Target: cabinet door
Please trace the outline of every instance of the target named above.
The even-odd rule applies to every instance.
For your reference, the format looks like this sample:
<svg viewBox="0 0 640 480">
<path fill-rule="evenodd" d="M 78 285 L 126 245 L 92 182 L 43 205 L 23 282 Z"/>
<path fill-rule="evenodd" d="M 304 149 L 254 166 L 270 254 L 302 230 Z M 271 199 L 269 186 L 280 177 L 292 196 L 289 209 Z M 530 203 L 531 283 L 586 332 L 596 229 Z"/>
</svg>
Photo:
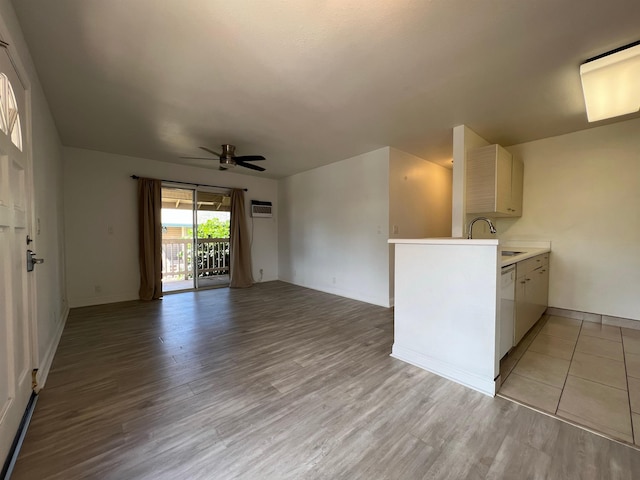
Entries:
<svg viewBox="0 0 640 480">
<path fill-rule="evenodd" d="M 472 150 L 468 153 L 466 171 L 466 212 L 474 214 L 481 213 L 489 213 L 495 211 L 496 196 L 496 152 L 495 145 Z"/>
<path fill-rule="evenodd" d="M 548 303 L 549 270 L 548 259 L 548 254 L 544 254 L 516 263 L 517 277 L 515 291 L 515 314 L 514 347 L 518 343 L 536 322 L 540 319 L 547 307 Z"/>
<path fill-rule="evenodd" d="M 538 320 L 542 316 L 546 309 L 548 304 L 549 271 L 548 265 L 544 265 L 536 270 L 532 273 L 535 283 L 535 296 L 534 303 L 536 310 L 536 316 Z"/>
<path fill-rule="evenodd" d="M 522 161 L 516 158 L 512 158 L 511 177 L 511 186 L 510 215 L 518 217 L 522 216 L 523 183 L 524 166 Z"/>
<path fill-rule="evenodd" d="M 513 346 L 516 346 L 522 339 L 529 329 L 527 319 L 529 316 L 530 307 L 527 297 L 527 285 L 526 276 L 522 275 L 516 279 L 515 292 L 515 311 L 514 334 L 514 339 Z"/>
<path fill-rule="evenodd" d="M 496 191 L 495 200 L 495 212 L 504 215 L 511 215 L 512 180 L 512 158 L 511 154 L 499 146 L 497 149 L 496 167 L 496 182 L 495 187 Z"/>
<path fill-rule="evenodd" d="M 521 216 L 522 204 L 522 178 L 523 168 L 522 163 L 517 159 L 515 165 L 512 155 L 499 145 L 490 145 L 469 151 L 467 156 L 466 175 L 466 214 L 484 214 L 498 217 Z"/>
</svg>

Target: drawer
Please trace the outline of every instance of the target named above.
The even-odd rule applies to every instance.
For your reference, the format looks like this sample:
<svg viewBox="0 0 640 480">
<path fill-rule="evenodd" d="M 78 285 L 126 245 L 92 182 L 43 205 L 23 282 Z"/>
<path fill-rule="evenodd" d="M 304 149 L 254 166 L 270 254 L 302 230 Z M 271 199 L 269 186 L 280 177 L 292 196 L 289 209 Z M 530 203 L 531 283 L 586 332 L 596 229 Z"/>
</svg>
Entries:
<svg viewBox="0 0 640 480">
<path fill-rule="evenodd" d="M 517 277 L 528 274 L 537 268 L 544 265 L 548 265 L 549 257 L 548 252 L 519 262 L 518 261 L 516 265 Z"/>
<path fill-rule="evenodd" d="M 541 265 L 546 266 L 550 265 L 549 264 L 549 253 L 545 253 L 541 255 L 538 256 L 542 258 L 542 260 Z M 533 257 L 536 258 L 538 257 Z"/>
</svg>

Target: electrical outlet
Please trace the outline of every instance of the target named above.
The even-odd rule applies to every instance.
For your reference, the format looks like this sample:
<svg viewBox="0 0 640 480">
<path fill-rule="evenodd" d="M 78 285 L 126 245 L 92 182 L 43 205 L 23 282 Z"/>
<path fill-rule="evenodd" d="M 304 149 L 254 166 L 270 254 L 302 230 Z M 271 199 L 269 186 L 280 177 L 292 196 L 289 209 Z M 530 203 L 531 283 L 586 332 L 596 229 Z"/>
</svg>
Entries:
<svg viewBox="0 0 640 480">
<path fill-rule="evenodd" d="M 96 294 L 98 294 L 102 292 L 102 289 L 100 285 L 95 285 L 94 290 Z"/>
<path fill-rule="evenodd" d="M 398 234 L 399 232 L 399 226 L 397 225 L 393 225 L 393 234 Z"/>
<path fill-rule="evenodd" d="M 259 271 L 259 272 L 262 277 L 263 273 L 264 273 L 262 267 Z"/>
</svg>

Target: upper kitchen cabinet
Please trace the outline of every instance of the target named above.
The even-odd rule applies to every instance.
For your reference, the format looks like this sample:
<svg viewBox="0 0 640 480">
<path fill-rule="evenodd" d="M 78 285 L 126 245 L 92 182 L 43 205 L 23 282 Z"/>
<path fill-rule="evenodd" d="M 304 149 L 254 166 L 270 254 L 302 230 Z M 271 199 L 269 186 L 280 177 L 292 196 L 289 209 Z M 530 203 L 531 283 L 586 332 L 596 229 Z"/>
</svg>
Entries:
<svg viewBox="0 0 640 480">
<path fill-rule="evenodd" d="M 497 217 L 518 217 L 522 215 L 523 171 L 523 164 L 502 147 L 498 145 L 490 145 L 469 151 L 467 156 L 466 179 L 466 214 L 485 214 Z"/>
</svg>

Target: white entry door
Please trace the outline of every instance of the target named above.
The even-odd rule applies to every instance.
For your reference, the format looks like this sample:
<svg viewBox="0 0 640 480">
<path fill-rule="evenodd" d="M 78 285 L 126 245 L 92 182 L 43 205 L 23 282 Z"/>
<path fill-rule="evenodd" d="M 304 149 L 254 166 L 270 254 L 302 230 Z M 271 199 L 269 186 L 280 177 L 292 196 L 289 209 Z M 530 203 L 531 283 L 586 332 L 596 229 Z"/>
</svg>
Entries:
<svg viewBox="0 0 640 480">
<path fill-rule="evenodd" d="M 30 220 L 29 174 L 22 134 L 25 129 L 22 123 L 25 119 L 25 93 L 20 81 L 13 68 L 5 48 L 0 48 L 0 466 L 4 462 L 32 392 L 33 347 L 32 338 L 29 279 L 26 264 L 28 227 Z"/>
</svg>

